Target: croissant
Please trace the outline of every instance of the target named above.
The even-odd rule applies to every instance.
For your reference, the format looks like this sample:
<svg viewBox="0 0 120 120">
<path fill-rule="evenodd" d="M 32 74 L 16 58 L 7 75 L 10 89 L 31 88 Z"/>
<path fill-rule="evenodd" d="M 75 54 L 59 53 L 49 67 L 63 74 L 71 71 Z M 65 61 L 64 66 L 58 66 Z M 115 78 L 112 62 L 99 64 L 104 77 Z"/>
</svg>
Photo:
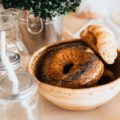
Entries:
<svg viewBox="0 0 120 120">
<path fill-rule="evenodd" d="M 85 40 L 90 46 L 91 47 L 93 48 L 95 52 L 99 54 L 104 61 L 108 64 L 113 64 L 117 56 L 117 45 L 114 34 L 113 33 L 110 29 L 102 25 L 92 25 L 88 26 L 85 30 L 82 31 L 80 35 L 81 39 Z"/>
</svg>

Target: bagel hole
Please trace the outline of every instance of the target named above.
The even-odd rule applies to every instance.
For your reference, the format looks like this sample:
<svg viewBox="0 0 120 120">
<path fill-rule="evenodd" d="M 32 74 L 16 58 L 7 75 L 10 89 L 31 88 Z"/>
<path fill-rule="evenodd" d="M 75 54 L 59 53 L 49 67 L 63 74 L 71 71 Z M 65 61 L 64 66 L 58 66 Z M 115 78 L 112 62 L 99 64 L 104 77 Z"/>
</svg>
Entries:
<svg viewBox="0 0 120 120">
<path fill-rule="evenodd" d="M 71 69 L 72 68 L 74 64 L 72 63 L 68 63 L 70 64 L 66 64 L 64 67 L 63 72 L 64 74 L 68 74 Z"/>
</svg>

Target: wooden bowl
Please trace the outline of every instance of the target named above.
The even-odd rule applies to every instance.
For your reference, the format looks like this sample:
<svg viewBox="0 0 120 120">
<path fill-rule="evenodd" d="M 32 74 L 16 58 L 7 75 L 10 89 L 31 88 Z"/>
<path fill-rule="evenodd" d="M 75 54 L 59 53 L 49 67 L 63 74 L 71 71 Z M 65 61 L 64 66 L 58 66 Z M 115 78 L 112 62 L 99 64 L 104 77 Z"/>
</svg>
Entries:
<svg viewBox="0 0 120 120">
<path fill-rule="evenodd" d="M 39 90 L 41 95 L 49 101 L 54 104 L 62 108 L 69 110 L 89 110 L 97 107 L 107 102 L 113 98 L 120 90 L 120 49 L 118 52 L 118 56 L 114 64 L 110 66 L 109 66 L 111 70 L 115 73 L 116 76 L 118 76 L 117 79 L 109 83 L 102 85 L 101 85 L 94 87 L 88 88 L 74 89 L 58 87 L 54 86 L 44 83 L 39 80 L 38 79 Z M 45 48 L 40 49 L 34 53 L 29 64 L 29 66 L 28 68 L 30 73 L 34 75 L 35 77 L 35 74 L 36 68 L 39 62 L 39 60 L 41 56 L 42 51 L 46 50 L 47 48 L 48 47 L 43 47 Z"/>
</svg>

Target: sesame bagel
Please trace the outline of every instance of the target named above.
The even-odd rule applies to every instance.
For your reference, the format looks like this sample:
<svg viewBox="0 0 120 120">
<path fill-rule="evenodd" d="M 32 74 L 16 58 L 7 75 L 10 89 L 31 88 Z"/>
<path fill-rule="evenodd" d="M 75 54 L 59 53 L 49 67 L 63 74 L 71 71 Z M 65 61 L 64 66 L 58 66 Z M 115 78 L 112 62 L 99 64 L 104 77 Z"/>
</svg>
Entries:
<svg viewBox="0 0 120 120">
<path fill-rule="evenodd" d="M 87 45 L 85 41 L 81 40 L 76 40 L 72 41 L 68 41 L 55 44 L 46 48 L 41 54 L 40 60 L 36 70 L 36 75 L 38 79 L 45 83 L 61 87 L 72 88 L 78 88 L 87 86 L 91 86 L 95 84 L 99 80 L 102 75 L 104 69 L 104 65 L 102 62 L 96 55 L 91 48 Z"/>
</svg>

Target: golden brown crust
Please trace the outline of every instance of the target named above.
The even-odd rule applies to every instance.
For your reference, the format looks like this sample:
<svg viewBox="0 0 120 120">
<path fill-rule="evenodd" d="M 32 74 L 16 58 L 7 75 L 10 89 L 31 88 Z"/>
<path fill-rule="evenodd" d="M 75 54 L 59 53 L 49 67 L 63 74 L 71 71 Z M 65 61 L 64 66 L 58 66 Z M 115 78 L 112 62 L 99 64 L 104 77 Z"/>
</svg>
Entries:
<svg viewBox="0 0 120 120">
<path fill-rule="evenodd" d="M 46 49 L 46 50 L 41 57 L 40 63 L 41 63 L 38 68 L 38 72 L 37 77 L 43 81 L 41 82 L 46 82 L 46 83 L 58 86 L 70 88 L 77 88 L 81 87 L 94 85 L 99 79 L 103 73 L 104 67 L 103 63 L 101 61 L 88 46 L 89 45 L 83 44 L 86 42 L 82 41 L 78 40 L 79 41 L 74 41 L 66 43 L 63 43 Z"/>
<path fill-rule="evenodd" d="M 102 58 L 107 64 L 113 64 L 117 56 L 117 46 L 114 35 L 107 27 L 100 25 L 92 25 L 88 26 L 84 31 L 82 31 L 80 35 L 81 39 L 83 39 L 88 42 L 88 43 Z"/>
</svg>

